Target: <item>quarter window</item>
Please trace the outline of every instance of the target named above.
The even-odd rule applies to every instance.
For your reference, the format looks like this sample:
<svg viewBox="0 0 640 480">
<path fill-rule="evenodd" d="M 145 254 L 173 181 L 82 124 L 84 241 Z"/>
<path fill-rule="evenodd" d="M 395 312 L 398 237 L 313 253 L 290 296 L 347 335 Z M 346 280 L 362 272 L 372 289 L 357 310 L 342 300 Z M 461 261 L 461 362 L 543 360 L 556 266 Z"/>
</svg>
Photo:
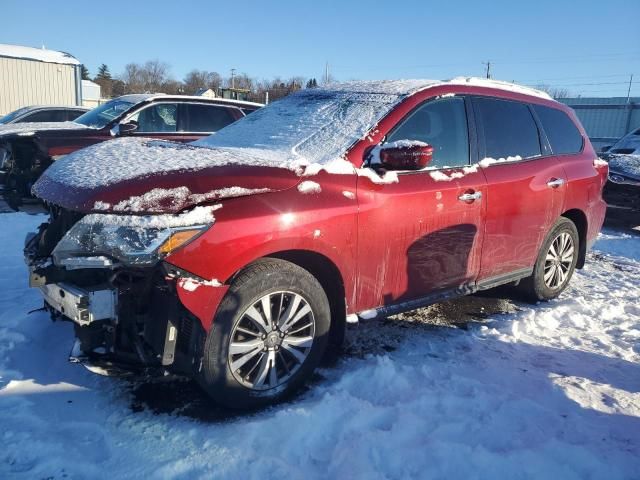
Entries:
<svg viewBox="0 0 640 480">
<path fill-rule="evenodd" d="M 493 158 L 506 158 L 510 156 L 519 156 L 523 158 L 529 158 L 541 155 L 541 150 L 538 130 L 534 119 L 527 105 L 512 101 L 484 98 L 475 98 L 474 103 L 478 111 L 484 133 L 485 149 L 485 156 Z"/>
<path fill-rule="evenodd" d="M 553 153 L 557 155 L 579 153 L 582 149 L 583 139 L 581 134 L 573 122 L 565 112 L 557 109 L 538 105 L 534 105 L 533 107 L 540 121 L 549 141 Z"/>
<path fill-rule="evenodd" d="M 431 145 L 434 149 L 433 159 L 429 166 L 436 167 L 451 167 L 469 165 L 469 151 L 468 130 L 464 100 L 461 96 L 428 102 L 419 107 L 387 137 L 387 143 L 402 140 L 417 140 Z"/>
</svg>

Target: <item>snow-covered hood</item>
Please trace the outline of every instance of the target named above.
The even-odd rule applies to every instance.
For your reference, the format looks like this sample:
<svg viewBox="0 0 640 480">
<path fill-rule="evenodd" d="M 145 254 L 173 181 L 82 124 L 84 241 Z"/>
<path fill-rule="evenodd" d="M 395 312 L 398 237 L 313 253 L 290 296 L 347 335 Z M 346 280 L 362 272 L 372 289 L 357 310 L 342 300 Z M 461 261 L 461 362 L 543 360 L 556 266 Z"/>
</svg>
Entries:
<svg viewBox="0 0 640 480">
<path fill-rule="evenodd" d="M 622 175 L 629 177 L 633 180 L 640 182 L 640 155 L 634 155 L 608 155 L 609 163 L 609 173 L 610 177 L 613 175 Z"/>
<path fill-rule="evenodd" d="M 74 122 L 25 122 L 23 123 L 19 123 L 3 125 L 0 125 L 0 139 L 3 137 L 15 135 L 22 136 L 32 136 L 42 131 L 61 130 L 75 130 L 90 129 L 90 127 Z"/>
<path fill-rule="evenodd" d="M 256 149 L 213 148 L 159 140 L 135 138 L 122 138 L 97 144 L 70 154 L 54 163 L 40 178 L 33 187 L 33 193 L 45 201 L 68 209 L 82 211 L 166 213 L 175 213 L 193 206 L 226 198 L 277 191 L 293 187 L 301 181 L 300 172 L 305 163 L 291 158 L 286 153 Z"/>
</svg>

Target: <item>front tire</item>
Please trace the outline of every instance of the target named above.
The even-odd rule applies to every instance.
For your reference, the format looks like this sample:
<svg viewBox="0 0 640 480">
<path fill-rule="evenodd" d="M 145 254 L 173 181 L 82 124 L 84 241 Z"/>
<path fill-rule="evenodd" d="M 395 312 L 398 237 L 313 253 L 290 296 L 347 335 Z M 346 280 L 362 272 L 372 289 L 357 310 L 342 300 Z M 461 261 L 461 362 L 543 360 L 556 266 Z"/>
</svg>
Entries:
<svg viewBox="0 0 640 480">
<path fill-rule="evenodd" d="M 546 301 L 557 297 L 565 290 L 574 272 L 578 258 L 579 246 L 579 235 L 574 222 L 562 216 L 553 226 L 542 245 L 531 276 L 521 281 L 520 288 L 532 301 Z"/>
<path fill-rule="evenodd" d="M 277 402 L 294 392 L 308 379 L 319 363 L 327 346 L 331 319 L 329 302 L 323 289 L 315 277 L 301 267 L 281 259 L 264 259 L 248 267 L 235 278 L 219 308 L 205 344 L 202 373 L 199 380 L 206 392 L 220 404 L 233 408 L 254 408 Z"/>
</svg>

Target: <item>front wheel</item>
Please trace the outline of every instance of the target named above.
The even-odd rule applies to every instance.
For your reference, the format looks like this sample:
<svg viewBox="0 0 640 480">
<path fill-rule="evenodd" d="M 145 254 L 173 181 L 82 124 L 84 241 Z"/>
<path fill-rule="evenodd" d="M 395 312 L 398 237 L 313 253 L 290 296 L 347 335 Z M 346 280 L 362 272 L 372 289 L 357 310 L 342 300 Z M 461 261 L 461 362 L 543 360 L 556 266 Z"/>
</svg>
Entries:
<svg viewBox="0 0 640 480">
<path fill-rule="evenodd" d="M 234 280 L 217 313 L 206 341 L 200 382 L 203 387 L 217 402 L 232 408 L 252 408 L 276 402 L 298 389 L 311 374 L 320 361 L 327 344 L 330 322 L 330 309 L 327 297 L 319 282 L 307 271 L 292 263 L 277 259 L 265 259 L 250 266 Z"/>
<path fill-rule="evenodd" d="M 527 296 L 535 301 L 545 301 L 555 298 L 561 294 L 567 286 L 574 272 L 578 257 L 579 247 L 579 238 L 575 223 L 562 216 L 554 225 L 543 243 L 535 264 L 533 274 L 521 282 L 520 287 Z"/>
</svg>

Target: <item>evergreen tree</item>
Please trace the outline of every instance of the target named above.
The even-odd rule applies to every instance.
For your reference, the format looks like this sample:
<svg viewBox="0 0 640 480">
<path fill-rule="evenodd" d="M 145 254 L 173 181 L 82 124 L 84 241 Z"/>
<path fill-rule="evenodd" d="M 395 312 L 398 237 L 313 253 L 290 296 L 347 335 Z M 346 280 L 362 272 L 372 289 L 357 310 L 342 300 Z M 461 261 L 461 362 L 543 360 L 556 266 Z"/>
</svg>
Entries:
<svg viewBox="0 0 640 480">
<path fill-rule="evenodd" d="M 315 78 L 312 78 L 308 80 L 306 84 L 306 88 L 315 88 L 318 86 L 317 82 Z"/>
<path fill-rule="evenodd" d="M 96 79 L 101 79 L 110 80 L 112 79 L 108 66 L 105 64 L 101 64 L 98 70 L 98 75 L 97 73 Z"/>
<path fill-rule="evenodd" d="M 89 71 L 86 67 L 85 65 L 81 65 L 81 76 L 82 80 L 90 80 L 90 76 Z"/>
</svg>

